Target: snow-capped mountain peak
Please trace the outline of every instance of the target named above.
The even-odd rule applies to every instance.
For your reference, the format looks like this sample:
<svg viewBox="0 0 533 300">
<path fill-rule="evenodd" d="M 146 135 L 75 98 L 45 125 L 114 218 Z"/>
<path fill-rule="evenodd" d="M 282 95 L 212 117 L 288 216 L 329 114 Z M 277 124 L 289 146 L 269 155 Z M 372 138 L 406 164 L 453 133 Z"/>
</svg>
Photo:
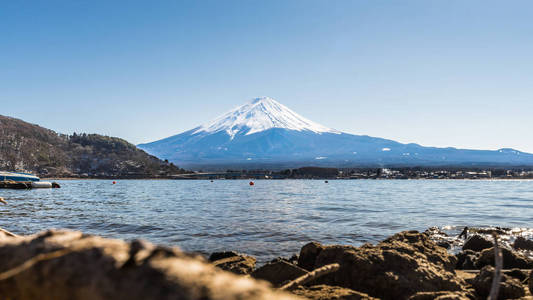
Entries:
<svg viewBox="0 0 533 300">
<path fill-rule="evenodd" d="M 299 115 L 290 109 L 269 97 L 260 97 L 234 109 L 212 121 L 198 127 L 193 133 L 195 134 L 203 132 L 208 133 L 213 133 L 223 131 L 227 132 L 232 139 L 239 133 L 243 133 L 247 135 L 264 131 L 273 128 L 280 128 L 298 131 L 309 131 L 317 133 L 341 133 L 338 131 L 324 126 L 314 122 Z"/>
<path fill-rule="evenodd" d="M 200 170 L 261 169 L 293 168 L 307 166 L 348 167 L 420 166 L 498 166 L 533 166 L 533 155 L 511 149 L 502 149 L 495 151 L 426 147 L 415 144 L 403 144 L 396 141 L 362 135 L 344 134 L 311 121 L 301 116 L 269 97 L 260 97 L 253 100 L 201 126 L 161 140 L 137 146 L 160 159 L 167 159 L 182 167 Z"/>
</svg>

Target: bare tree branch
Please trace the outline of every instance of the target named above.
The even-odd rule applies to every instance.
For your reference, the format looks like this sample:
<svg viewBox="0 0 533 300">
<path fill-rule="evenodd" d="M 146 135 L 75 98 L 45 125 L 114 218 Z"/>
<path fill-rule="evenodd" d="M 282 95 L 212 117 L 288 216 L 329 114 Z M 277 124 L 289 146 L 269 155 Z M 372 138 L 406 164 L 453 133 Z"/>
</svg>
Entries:
<svg viewBox="0 0 533 300">
<path fill-rule="evenodd" d="M 500 285 L 502 274 L 501 272 L 503 267 L 503 261 L 502 252 L 499 246 L 498 241 L 498 235 L 495 233 L 493 233 L 494 243 L 495 265 L 494 275 L 488 300 L 497 300 L 499 292 Z"/>
<path fill-rule="evenodd" d="M 336 271 L 340 268 L 340 265 L 336 263 L 328 265 L 327 265 L 317 269 L 293 280 L 286 284 L 281 287 L 280 289 L 285 290 L 290 290 L 298 286 L 298 285 L 302 285 L 311 281 L 315 279 Z"/>
</svg>

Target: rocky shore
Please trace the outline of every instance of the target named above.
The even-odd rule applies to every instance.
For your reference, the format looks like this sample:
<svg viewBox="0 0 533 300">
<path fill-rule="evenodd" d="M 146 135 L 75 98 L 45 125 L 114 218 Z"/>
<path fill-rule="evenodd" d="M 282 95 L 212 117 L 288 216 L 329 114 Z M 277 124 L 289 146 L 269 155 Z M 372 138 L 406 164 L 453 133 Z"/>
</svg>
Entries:
<svg viewBox="0 0 533 300">
<path fill-rule="evenodd" d="M 130 242 L 103 238 L 72 231 L 51 230 L 28 236 L 17 236 L 5 231 L 0 231 L 0 299 L 196 299 L 417 299 L 486 299 L 490 292 L 494 274 L 494 243 L 483 234 L 468 229 L 461 250 L 454 254 L 449 251 L 456 237 L 448 237 L 436 228 L 424 232 L 408 231 L 398 233 L 374 245 L 366 244 L 359 247 L 340 245 L 327 245 L 311 242 L 302 247 L 299 254 L 289 258 L 278 258 L 258 267 L 254 257 L 232 251 L 213 253 L 207 258 L 196 254 L 186 253 L 177 248 L 161 247 L 139 240 Z M 512 245 L 502 244 L 503 267 L 499 289 L 499 299 L 531 299 L 533 262 L 526 252 L 533 250 L 533 241 L 517 237 Z"/>
</svg>

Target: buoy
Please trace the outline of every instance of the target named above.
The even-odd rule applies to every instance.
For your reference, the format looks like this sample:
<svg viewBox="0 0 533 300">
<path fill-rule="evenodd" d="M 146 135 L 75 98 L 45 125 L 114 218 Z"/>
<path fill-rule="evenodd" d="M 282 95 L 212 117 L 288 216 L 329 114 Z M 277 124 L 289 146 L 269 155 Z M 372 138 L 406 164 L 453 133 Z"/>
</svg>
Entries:
<svg viewBox="0 0 533 300">
<path fill-rule="evenodd" d="M 253 186 L 254 184 L 253 180 L 252 182 L 251 180 L 249 183 L 250 186 Z"/>
<path fill-rule="evenodd" d="M 210 180 L 210 182 L 213 182 L 213 180 Z"/>
<path fill-rule="evenodd" d="M 116 181 L 113 181 L 112 184 L 116 184 Z"/>
<path fill-rule="evenodd" d="M 326 179 L 325 183 L 329 183 Z"/>
</svg>

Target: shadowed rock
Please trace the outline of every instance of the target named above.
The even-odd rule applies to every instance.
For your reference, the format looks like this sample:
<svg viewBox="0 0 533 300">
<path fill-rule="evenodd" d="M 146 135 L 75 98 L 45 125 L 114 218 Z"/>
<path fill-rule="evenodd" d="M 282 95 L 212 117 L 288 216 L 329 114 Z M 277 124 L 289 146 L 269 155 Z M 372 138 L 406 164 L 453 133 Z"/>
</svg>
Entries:
<svg viewBox="0 0 533 300">
<path fill-rule="evenodd" d="M 517 279 L 522 282 L 527 279 L 529 275 L 528 272 L 516 268 L 514 269 L 508 270 L 503 272 L 504 274 Z"/>
<path fill-rule="evenodd" d="M 523 286 L 519 280 L 508 276 L 502 273 L 502 277 L 499 290 L 498 299 L 515 299 L 520 298 L 525 296 L 525 291 Z M 476 291 L 479 296 L 483 297 L 487 297 L 490 292 L 493 278 L 494 274 L 494 268 L 491 266 L 485 266 L 475 278 L 472 284 Z"/>
<path fill-rule="evenodd" d="M 275 286 L 279 286 L 288 281 L 293 280 L 308 273 L 307 271 L 299 267 L 284 260 L 278 260 L 267 264 L 261 267 L 254 271 L 251 275 L 254 278 L 268 281 Z"/>
<path fill-rule="evenodd" d="M 468 239 L 464 244 L 462 248 L 464 250 L 471 250 L 477 252 L 479 252 L 485 249 L 493 247 L 493 242 L 487 239 L 480 235 L 474 235 Z"/>
<path fill-rule="evenodd" d="M 456 255 L 457 260 L 456 269 L 461 270 L 466 270 L 475 269 L 475 263 L 478 259 L 479 253 L 471 250 L 464 250 Z"/>
<path fill-rule="evenodd" d="M 253 257 L 241 254 L 231 251 L 229 252 L 215 253 L 211 255 L 210 259 L 215 266 L 223 270 L 231 272 L 237 274 L 241 275 L 245 275 L 250 274 L 254 270 L 256 263 L 256 259 Z M 213 261 L 212 258 L 224 257 Z"/>
<path fill-rule="evenodd" d="M 29 299 L 58 300 L 78 299 L 85 300 L 124 299 L 131 300 L 170 299 L 199 300 L 218 299 L 222 300 L 237 299 L 295 299 L 296 296 L 272 290 L 267 284 L 219 270 L 208 263 L 201 257 L 184 253 L 176 248 L 158 247 L 146 242 L 137 241 L 129 243 L 120 240 L 108 239 L 70 231 L 56 231 L 52 230 L 34 235 L 22 237 L 10 237 L 0 232 L 0 278 L 0 294 L 2 299 L 31 300 Z M 9 270 L 16 272 L 5 272 Z"/>
<path fill-rule="evenodd" d="M 316 258 L 317 258 L 320 253 L 325 247 L 320 244 L 316 242 L 311 242 L 302 247 L 298 259 L 298 266 L 309 271 L 312 271 L 315 267 Z"/>
<path fill-rule="evenodd" d="M 531 240 L 526 239 L 523 237 L 518 237 L 513 244 L 513 248 L 519 250 L 533 250 L 533 241 Z"/>
<path fill-rule="evenodd" d="M 328 246 L 314 245 L 312 249 L 321 249 L 315 261 L 314 268 L 328 264 L 335 263 L 340 263 L 340 268 L 336 273 L 326 276 L 321 282 L 326 284 L 340 286 L 366 293 L 371 296 L 386 299 L 407 299 L 418 292 L 455 291 L 463 291 L 464 281 L 456 276 L 454 272 L 456 258 L 430 240 L 427 234 L 411 231 L 397 234 L 374 246 L 366 245 L 359 248 L 348 246 Z M 305 257 L 305 253 L 301 253 L 300 257 Z M 306 252 L 307 248 L 301 251 Z"/>
<path fill-rule="evenodd" d="M 521 269 L 531 269 L 533 266 L 533 261 L 522 255 L 509 249 L 505 248 L 501 248 L 503 259 L 503 268 L 506 269 L 518 268 Z M 475 263 L 476 268 L 480 269 L 487 265 L 494 266 L 494 248 L 490 248 L 482 251 L 479 257 Z"/>
<path fill-rule="evenodd" d="M 215 252 L 210 255 L 209 260 L 209 261 L 213 262 L 219 260 L 231 257 L 239 256 L 239 254 L 237 252 L 233 251 L 226 251 L 222 252 Z"/>
</svg>

